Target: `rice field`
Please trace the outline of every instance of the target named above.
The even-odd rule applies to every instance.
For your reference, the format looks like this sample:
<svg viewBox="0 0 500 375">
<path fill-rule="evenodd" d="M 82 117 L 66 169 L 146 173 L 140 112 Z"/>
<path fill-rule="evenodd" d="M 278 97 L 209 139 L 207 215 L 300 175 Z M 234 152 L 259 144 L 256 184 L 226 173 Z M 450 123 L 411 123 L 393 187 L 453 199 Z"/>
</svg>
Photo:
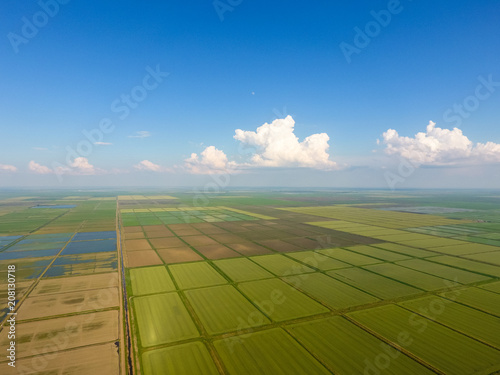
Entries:
<svg viewBox="0 0 500 375">
<path fill-rule="evenodd" d="M 400 305 L 405 308 L 415 313 L 435 321 L 484 343 L 500 349 L 500 336 L 497 334 L 500 329 L 500 320 L 491 315 L 449 300 L 435 296 L 402 302 Z M 469 322 L 476 322 L 473 326 Z"/>
<path fill-rule="evenodd" d="M 498 351 L 493 348 L 451 329 L 439 324 L 432 320 L 418 315 L 395 305 L 389 305 L 348 314 L 352 319 L 368 329 L 373 331 L 383 338 L 420 358 L 434 368 L 445 373 L 454 374 L 490 374 L 500 369 L 498 361 Z"/>
<path fill-rule="evenodd" d="M 142 356 L 142 362 L 143 364 L 142 373 L 146 375 L 151 375 L 160 373 L 167 374 L 192 375 L 218 375 L 219 372 L 212 358 L 205 345 L 198 341 L 191 343 L 147 351 Z"/>
<path fill-rule="evenodd" d="M 421 293 L 421 290 L 378 274 L 361 268 L 353 267 L 326 272 L 328 275 L 346 283 L 359 289 L 367 292 L 381 299 L 396 299 L 402 297 Z"/>
<path fill-rule="evenodd" d="M 449 280 L 432 275 L 431 275 L 395 264 L 391 263 L 385 263 L 369 266 L 365 266 L 364 269 L 409 285 L 425 291 L 432 291 L 447 288 Z"/>
<path fill-rule="evenodd" d="M 361 305 L 369 304 L 378 301 L 378 298 L 335 279 L 321 273 L 315 273 L 311 274 L 294 276 L 284 278 L 285 281 L 314 298 L 326 304 L 335 310 L 342 310 Z"/>
<path fill-rule="evenodd" d="M 227 285 L 201 289 L 197 289 L 186 291 L 185 294 L 189 302 L 198 316 L 207 332 L 211 335 L 226 333 L 264 325 L 269 323 L 269 319 L 232 286 Z"/>
<path fill-rule="evenodd" d="M 28 196 L 0 202 L 0 347 L 8 346 L 8 266 L 16 266 L 16 305 L 18 366 L 31 374 L 40 358 L 47 358 L 44 373 L 225 375 L 380 374 L 491 374 L 500 371 L 500 218 L 496 209 L 484 209 L 500 202 L 479 203 L 474 195 L 464 204 L 464 196 L 445 205 L 433 195 L 364 193 L 352 194 L 319 192 L 308 194 L 271 192 L 226 193 L 212 196 L 206 206 L 192 205 L 192 196 L 186 192 L 130 193 L 77 192 Z M 0 358 L 0 373 L 13 373 Z M 65 345 L 54 345 L 54 337 Z"/>
<path fill-rule="evenodd" d="M 295 338 L 326 365 L 334 374 L 360 374 L 379 371 L 377 367 L 381 361 L 384 365 L 384 373 L 395 375 L 407 373 L 412 374 L 435 374 L 433 372 L 410 357 L 400 353 L 392 357 L 387 356 L 388 350 L 396 350 L 343 317 L 336 316 L 329 318 L 291 325 L 287 328 Z M 390 366 L 386 361 L 390 357 Z M 351 354 L 346 356 L 346 351 Z"/>
<path fill-rule="evenodd" d="M 240 282 L 256 280 L 274 277 L 274 275 L 264 269 L 254 262 L 247 258 L 238 258 L 236 259 L 226 259 L 215 261 L 214 260 L 214 264 L 234 282 Z"/>
<path fill-rule="evenodd" d="M 248 375 L 263 373 L 274 374 L 308 374 L 315 375 L 330 374 L 330 372 L 299 344 L 290 336 L 282 330 L 278 329 L 272 329 L 241 336 L 241 343 L 237 341 L 233 342 L 229 339 L 218 340 L 214 344 L 226 367 L 229 374 Z"/>
<path fill-rule="evenodd" d="M 193 263 L 188 263 L 169 266 L 169 268 L 172 273 L 174 279 L 180 289 L 185 289 L 205 287 L 223 284 L 229 282 L 208 263 L 204 262 L 195 262 Z"/>
<path fill-rule="evenodd" d="M 173 293 L 159 294 L 133 298 L 133 303 L 141 345 L 143 347 L 148 347 L 192 338 L 199 337 L 199 333 L 195 325 L 181 299 L 177 293 Z"/>
<path fill-rule="evenodd" d="M 280 321 L 291 320 L 303 317 L 329 312 L 329 309 L 301 293 L 294 288 L 279 279 L 265 279 L 267 280 L 252 281 L 239 284 L 238 288 L 241 292 L 273 321 Z"/>
</svg>

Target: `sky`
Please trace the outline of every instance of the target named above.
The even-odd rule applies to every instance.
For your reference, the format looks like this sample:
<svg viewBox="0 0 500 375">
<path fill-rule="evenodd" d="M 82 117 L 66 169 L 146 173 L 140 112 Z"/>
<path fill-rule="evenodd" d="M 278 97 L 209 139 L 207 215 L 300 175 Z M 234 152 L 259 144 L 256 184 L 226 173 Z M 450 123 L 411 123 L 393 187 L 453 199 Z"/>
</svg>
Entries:
<svg viewBox="0 0 500 375">
<path fill-rule="evenodd" d="M 500 4 L 495 0 L 440 2 L 403 0 L 342 2 L 321 1 L 273 2 L 256 0 L 162 1 L 49 0 L 27 1 L 4 0 L 0 12 L 0 187 L 161 186 L 183 186 L 219 189 L 234 186 L 292 186 L 386 188 L 500 188 Z"/>
</svg>

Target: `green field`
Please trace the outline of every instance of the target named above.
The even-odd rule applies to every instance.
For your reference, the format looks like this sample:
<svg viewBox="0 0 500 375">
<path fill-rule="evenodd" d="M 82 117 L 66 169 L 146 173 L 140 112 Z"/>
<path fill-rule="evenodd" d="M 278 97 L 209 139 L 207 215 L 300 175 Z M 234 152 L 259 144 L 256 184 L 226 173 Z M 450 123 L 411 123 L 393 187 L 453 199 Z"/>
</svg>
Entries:
<svg viewBox="0 0 500 375">
<path fill-rule="evenodd" d="M 500 266 L 500 251 L 495 251 L 491 252 L 487 252 L 478 254 L 467 255 L 466 257 L 469 259 L 476 260 L 498 266 Z"/>
<path fill-rule="evenodd" d="M 142 356 L 143 374 L 151 375 L 160 373 L 165 374 L 194 375 L 217 375 L 219 373 L 207 349 L 203 343 L 197 341 L 192 343 L 147 351 Z"/>
<path fill-rule="evenodd" d="M 132 291 L 134 295 L 154 294 L 175 291 L 175 287 L 165 267 L 158 267 L 136 268 L 130 270 L 130 278 L 132 286 Z"/>
<path fill-rule="evenodd" d="M 486 285 L 482 285 L 481 288 L 498 293 L 500 293 L 500 282 L 495 282 L 497 283 L 491 283 Z"/>
<path fill-rule="evenodd" d="M 265 280 L 247 282 L 239 284 L 238 288 L 273 321 L 283 321 L 324 313 L 330 310 L 314 301 L 279 279 L 267 279 Z"/>
<path fill-rule="evenodd" d="M 384 261 L 391 262 L 403 260 L 410 259 L 410 257 L 396 252 L 387 251 L 373 246 L 353 246 L 346 249 L 354 252 L 369 256 Z"/>
<path fill-rule="evenodd" d="M 286 374 L 295 375 L 308 374 L 315 375 L 330 374 L 330 372 L 323 366 L 299 344 L 283 331 L 278 329 L 273 329 L 246 335 L 242 335 L 239 340 L 234 342 L 229 339 L 216 341 L 215 346 L 230 374 L 238 375 L 271 374 Z"/>
<path fill-rule="evenodd" d="M 471 271 L 485 275 L 488 275 L 496 277 L 500 277 L 500 268 L 496 266 L 483 263 L 467 259 L 450 256 L 437 256 L 430 259 L 429 260 L 454 267 L 454 268 L 466 270 Z"/>
<path fill-rule="evenodd" d="M 199 333 L 188 312 L 178 294 L 174 293 L 160 294 L 150 296 L 138 297 L 133 299 L 138 331 L 141 341 L 142 347 L 148 347 L 198 337 Z"/>
<path fill-rule="evenodd" d="M 440 323 L 457 331 L 500 349 L 500 337 L 498 333 L 500 329 L 500 319 L 488 314 L 466 306 L 439 297 L 431 296 L 400 303 L 401 306 L 409 310 Z M 476 322 L 471 326 L 470 322 Z"/>
<path fill-rule="evenodd" d="M 349 264 L 355 266 L 360 266 L 379 263 L 383 261 L 381 260 L 370 256 L 366 256 L 353 251 L 351 251 L 339 248 L 331 249 L 319 250 L 318 252 L 322 254 Z"/>
<path fill-rule="evenodd" d="M 375 296 L 382 299 L 392 299 L 420 293 L 422 291 L 410 286 L 372 272 L 359 268 L 354 267 L 327 272 L 328 275 L 333 277 L 348 284 L 370 293 Z"/>
<path fill-rule="evenodd" d="M 226 285 L 200 289 L 190 290 L 185 292 L 186 296 L 202 323 L 207 332 L 211 335 L 240 330 L 247 328 L 260 326 L 269 323 L 268 319 L 240 293 L 232 286 Z"/>
<path fill-rule="evenodd" d="M 467 288 L 463 289 L 459 289 L 459 293 L 452 295 L 451 299 L 455 301 L 469 306 L 493 315 L 500 317 L 500 295 L 483 289 L 477 288 Z M 450 298 L 448 293 L 443 293 L 442 296 L 446 298 Z"/>
<path fill-rule="evenodd" d="M 250 258 L 254 261 L 270 272 L 277 276 L 285 276 L 304 273 L 313 272 L 313 269 L 305 265 L 295 261 L 282 255 L 276 254 L 271 255 L 266 255 L 254 257 Z"/>
<path fill-rule="evenodd" d="M 291 257 L 307 265 L 323 271 L 349 267 L 352 265 L 341 261 L 321 254 L 321 253 L 313 251 L 306 251 L 304 252 L 298 252 L 287 254 Z"/>
<path fill-rule="evenodd" d="M 379 371 L 376 366 L 381 362 L 384 366 L 384 373 L 396 375 L 405 374 L 434 374 L 434 373 L 410 358 L 398 352 L 394 357 L 388 357 L 387 350 L 395 352 L 395 350 L 362 329 L 340 316 L 331 318 L 293 325 L 288 328 L 292 335 L 329 368 L 334 374 L 359 374 Z M 344 355 L 348 352 L 349 356 Z"/>
<path fill-rule="evenodd" d="M 489 374 L 500 370 L 500 364 L 498 360 L 498 351 L 486 345 L 439 324 L 394 305 L 391 305 L 357 312 L 349 314 L 354 320 L 393 343 L 412 353 L 428 363 L 433 367 L 445 373 L 454 374 Z"/>
<path fill-rule="evenodd" d="M 284 280 L 316 299 L 328 305 L 333 309 L 338 310 L 346 309 L 352 307 L 372 303 L 379 300 L 375 297 L 370 295 L 362 291 L 321 273 L 314 273 L 302 276 L 294 276 L 285 278 Z"/>
<path fill-rule="evenodd" d="M 177 265 L 173 265 L 169 267 L 176 282 L 180 289 L 186 289 L 211 286 L 223 284 L 227 283 L 227 280 L 214 269 L 210 264 L 203 262 L 197 262 L 195 263 L 189 263 Z"/>
<path fill-rule="evenodd" d="M 0 203 L 0 345 L 6 346 L 8 307 L 8 267 L 15 264 L 19 364 L 25 366 L 42 352 L 51 358 L 46 373 L 98 373 L 91 358 L 107 357 L 99 366 L 108 373 L 211 375 L 395 374 L 488 375 L 500 371 L 500 245 L 500 199 L 472 195 L 408 192 L 403 195 L 375 192 L 227 192 L 210 196 L 206 206 L 193 205 L 193 194 L 182 190 L 149 192 L 79 192 L 35 194 L 13 200 L 11 195 Z M 54 337 L 65 344 L 61 347 L 51 344 Z M 54 208 L 30 208 L 40 205 Z"/>
<path fill-rule="evenodd" d="M 381 243 L 373 246 L 375 247 L 388 250 L 413 257 L 420 258 L 424 258 L 439 255 L 437 253 L 425 250 L 399 244 L 393 243 Z"/>
<path fill-rule="evenodd" d="M 446 288 L 448 284 L 445 279 L 417 271 L 391 263 L 386 263 L 363 267 L 368 270 L 390 278 L 395 280 L 426 291 L 431 291 Z"/>
<path fill-rule="evenodd" d="M 229 278 L 235 282 L 239 282 L 255 280 L 273 277 L 273 275 L 261 267 L 250 260 L 246 258 L 239 258 L 235 259 L 229 259 L 214 261 L 214 264 L 224 272 Z"/>
<path fill-rule="evenodd" d="M 398 262 L 396 264 L 415 270 L 446 279 L 461 283 L 462 284 L 468 284 L 491 279 L 483 275 L 482 275 L 446 266 L 432 262 L 433 258 L 429 258 L 430 261 L 427 260 L 415 259 Z"/>
</svg>

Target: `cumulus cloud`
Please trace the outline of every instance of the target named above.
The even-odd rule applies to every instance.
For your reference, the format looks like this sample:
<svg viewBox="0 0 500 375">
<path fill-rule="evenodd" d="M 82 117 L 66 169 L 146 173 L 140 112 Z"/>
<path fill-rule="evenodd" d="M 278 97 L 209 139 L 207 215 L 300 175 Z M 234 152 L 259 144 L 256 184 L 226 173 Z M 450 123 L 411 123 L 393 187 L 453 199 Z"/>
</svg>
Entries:
<svg viewBox="0 0 500 375">
<path fill-rule="evenodd" d="M 16 172 L 17 170 L 18 169 L 14 166 L 10 165 L 0 164 L 0 172 Z"/>
<path fill-rule="evenodd" d="M 325 133 L 313 134 L 307 137 L 301 142 L 294 133 L 294 128 L 295 122 L 290 115 L 283 119 L 277 119 L 270 124 L 266 123 L 256 129 L 256 131 L 245 131 L 238 128 L 235 132 L 234 138 L 242 143 L 256 148 L 256 153 L 252 156 L 250 165 L 260 167 L 304 167 L 328 170 L 338 168 L 337 163 L 329 159 L 329 136 Z"/>
<path fill-rule="evenodd" d="M 330 159 L 328 152 L 329 136 L 325 133 L 314 134 L 307 137 L 301 142 L 294 133 L 295 122 L 290 115 L 285 118 L 275 120 L 270 124 L 266 123 L 253 131 L 235 130 L 234 139 L 240 141 L 242 145 L 255 149 L 248 162 L 238 163 L 228 160 L 227 154 L 213 146 L 208 147 L 199 155 L 195 153 L 191 154 L 190 158 L 185 159 L 185 168 L 190 172 L 196 174 L 206 174 L 231 173 L 242 169 L 256 167 L 303 167 L 327 170 L 338 169 L 338 164 Z"/>
<path fill-rule="evenodd" d="M 235 162 L 229 162 L 227 156 L 223 151 L 218 149 L 213 146 L 209 146 L 203 151 L 199 155 L 195 153 L 191 154 L 190 158 L 185 160 L 185 166 L 190 173 L 197 174 L 219 174 L 223 173 L 234 172 L 237 165 Z"/>
<path fill-rule="evenodd" d="M 96 172 L 98 171 L 94 166 L 89 163 L 87 158 L 83 157 L 76 157 L 71 166 L 76 174 L 92 175 L 97 173 Z"/>
<path fill-rule="evenodd" d="M 50 174 L 55 172 L 53 170 L 46 166 L 41 165 L 32 160 L 32 161 L 29 162 L 28 166 L 30 171 L 31 171 L 38 174 Z"/>
<path fill-rule="evenodd" d="M 430 121 L 425 132 L 419 132 L 413 137 L 408 137 L 400 136 L 396 130 L 390 129 L 383 133 L 383 142 L 386 146 L 385 151 L 388 155 L 399 155 L 411 161 L 416 164 L 427 165 L 448 165 L 478 163 L 491 163 L 500 162 L 500 145 L 492 142 L 482 143 L 474 143 L 457 128 L 453 128 L 452 130 L 439 128 L 434 122 Z"/>
<path fill-rule="evenodd" d="M 148 131 L 139 131 L 134 134 L 135 135 L 130 135 L 127 137 L 132 138 L 146 138 L 151 136 L 151 133 Z"/>
<path fill-rule="evenodd" d="M 163 167 L 148 160 L 144 160 L 133 166 L 135 169 L 144 171 L 161 172 L 167 172 L 172 171 L 170 170 L 172 169 Z"/>
<path fill-rule="evenodd" d="M 35 162 L 33 160 L 29 162 L 28 167 L 31 172 L 38 174 L 59 174 L 80 175 L 93 175 L 102 173 L 106 172 L 104 170 L 97 168 L 90 164 L 87 158 L 83 157 L 78 157 L 68 166 L 59 165 L 53 169 Z"/>
</svg>

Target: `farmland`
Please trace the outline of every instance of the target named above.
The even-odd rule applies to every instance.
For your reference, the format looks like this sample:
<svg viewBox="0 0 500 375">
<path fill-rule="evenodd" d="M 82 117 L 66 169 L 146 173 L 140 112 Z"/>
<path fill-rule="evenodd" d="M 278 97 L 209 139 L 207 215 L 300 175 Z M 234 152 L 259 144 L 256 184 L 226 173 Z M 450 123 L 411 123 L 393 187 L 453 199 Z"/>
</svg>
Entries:
<svg viewBox="0 0 500 375">
<path fill-rule="evenodd" d="M 15 311 L 17 328 L 17 363 L 25 373 L 190 374 L 226 375 L 265 374 L 492 374 L 500 370 L 500 203 L 498 199 L 460 194 L 425 193 L 414 191 L 401 196 L 374 192 L 275 192 L 237 191 L 208 195 L 202 207 L 189 191 L 109 191 L 81 193 L 77 191 L 0 195 L 0 347 L 8 348 L 9 317 Z M 16 284 L 15 309 L 9 310 L 9 266 L 15 266 Z M 0 358 L 1 374 L 14 373 L 5 357 Z"/>
</svg>

